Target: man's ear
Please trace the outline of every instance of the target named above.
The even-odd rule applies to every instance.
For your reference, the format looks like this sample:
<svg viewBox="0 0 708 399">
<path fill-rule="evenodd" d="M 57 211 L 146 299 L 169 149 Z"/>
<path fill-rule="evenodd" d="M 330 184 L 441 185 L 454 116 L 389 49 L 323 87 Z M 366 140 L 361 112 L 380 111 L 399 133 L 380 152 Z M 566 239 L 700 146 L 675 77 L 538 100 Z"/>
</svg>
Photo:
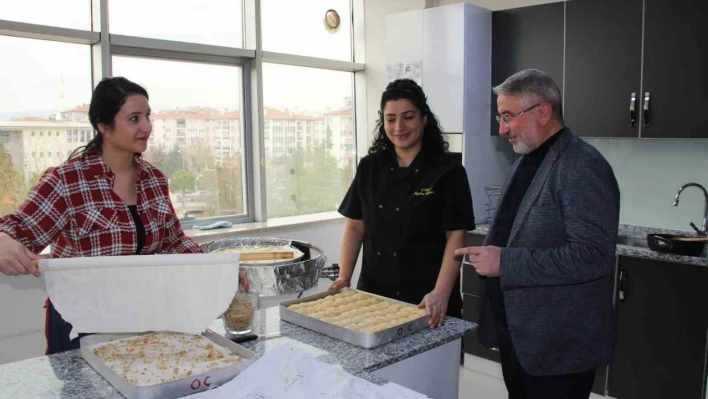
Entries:
<svg viewBox="0 0 708 399">
<path fill-rule="evenodd" d="M 544 125 L 548 124 L 551 120 L 553 116 L 553 108 L 551 104 L 549 103 L 543 103 L 538 107 L 539 109 L 539 114 L 541 122 Z"/>
</svg>

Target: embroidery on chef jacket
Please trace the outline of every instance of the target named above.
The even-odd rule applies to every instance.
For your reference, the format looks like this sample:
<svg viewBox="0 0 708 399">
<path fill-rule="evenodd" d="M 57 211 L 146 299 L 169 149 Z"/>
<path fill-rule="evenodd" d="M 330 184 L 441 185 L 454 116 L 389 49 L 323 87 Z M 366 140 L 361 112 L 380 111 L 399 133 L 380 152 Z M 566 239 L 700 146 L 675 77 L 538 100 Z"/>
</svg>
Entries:
<svg viewBox="0 0 708 399">
<path fill-rule="evenodd" d="M 413 194 L 415 196 L 425 196 L 434 194 L 434 191 L 432 191 L 432 187 L 428 187 L 430 188 L 422 188 L 418 191 Z"/>
</svg>

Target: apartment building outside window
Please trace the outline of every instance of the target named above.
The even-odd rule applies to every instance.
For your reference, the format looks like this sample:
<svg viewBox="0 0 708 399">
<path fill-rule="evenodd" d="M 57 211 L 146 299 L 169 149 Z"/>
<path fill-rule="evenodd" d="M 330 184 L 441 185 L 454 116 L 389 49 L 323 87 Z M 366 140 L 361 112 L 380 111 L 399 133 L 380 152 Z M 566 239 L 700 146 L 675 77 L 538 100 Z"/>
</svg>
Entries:
<svg viewBox="0 0 708 399">
<path fill-rule="evenodd" d="M 13 61 L 0 64 L 0 172 L 4 184 L 0 188 L 0 215 L 12 212 L 26 196 L 33 183 L 49 167 L 59 165 L 96 134 L 87 117 L 92 89 L 103 77 L 123 76 L 144 86 L 150 95 L 153 128 L 145 158 L 169 175 L 171 199 L 180 216 L 193 209 L 202 211 L 197 220 L 182 221 L 185 228 L 216 220 L 242 222 L 336 210 L 354 174 L 356 153 L 339 147 L 348 144 L 355 127 L 345 123 L 327 124 L 329 112 L 348 112 L 354 118 L 358 109 L 352 100 L 363 87 L 360 43 L 355 40 L 362 9 L 355 0 L 215 0 L 203 3 L 184 0 L 93 0 L 26 0 L 4 9 L 0 24 L 0 54 Z M 328 9 L 335 9 L 342 18 L 338 29 L 325 29 L 323 19 Z M 256 58 L 257 43 L 262 43 L 263 58 Z M 258 143 L 262 143 L 265 158 L 261 159 Z M 256 19 L 256 6 L 260 6 L 260 19 Z"/>
</svg>

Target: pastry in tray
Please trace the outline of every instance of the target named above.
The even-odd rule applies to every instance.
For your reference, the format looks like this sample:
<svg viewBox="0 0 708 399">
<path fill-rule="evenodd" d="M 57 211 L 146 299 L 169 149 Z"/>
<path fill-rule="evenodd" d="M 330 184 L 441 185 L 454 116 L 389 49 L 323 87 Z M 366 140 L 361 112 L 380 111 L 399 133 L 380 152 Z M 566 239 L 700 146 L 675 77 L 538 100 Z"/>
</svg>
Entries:
<svg viewBox="0 0 708 399">
<path fill-rule="evenodd" d="M 118 340 L 89 347 L 95 355 L 101 359 L 104 363 L 122 377 L 135 386 L 147 386 L 181 379 L 240 363 L 243 359 L 202 336 L 170 332 L 156 332 Z"/>
<path fill-rule="evenodd" d="M 425 311 L 411 306 L 405 306 L 370 295 L 364 293 L 352 291 L 346 291 L 317 300 L 291 305 L 287 309 L 342 327 L 359 332 L 372 333 L 384 330 L 419 318 L 425 315 Z"/>
<path fill-rule="evenodd" d="M 238 254 L 249 253 L 286 252 L 293 253 L 292 257 L 283 260 L 279 260 L 279 262 L 296 262 L 305 254 L 293 246 L 282 246 L 272 245 L 268 246 L 260 245 L 251 245 L 243 246 L 224 248 L 213 251 L 216 253 L 240 253 Z M 267 265 L 275 263 L 278 263 L 278 260 L 253 260 L 249 261 L 241 261 L 240 263 L 244 265 Z"/>
</svg>

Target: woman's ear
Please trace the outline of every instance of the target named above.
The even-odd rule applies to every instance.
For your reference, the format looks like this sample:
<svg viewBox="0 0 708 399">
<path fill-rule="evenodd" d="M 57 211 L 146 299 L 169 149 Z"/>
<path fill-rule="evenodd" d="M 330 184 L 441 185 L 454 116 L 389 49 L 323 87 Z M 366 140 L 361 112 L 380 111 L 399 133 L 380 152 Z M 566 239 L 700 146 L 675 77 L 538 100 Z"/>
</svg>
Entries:
<svg viewBox="0 0 708 399">
<path fill-rule="evenodd" d="M 107 125 L 102 123 L 97 123 L 98 131 L 99 129 L 99 134 L 105 134 L 109 131 L 110 127 L 110 126 Z"/>
<path fill-rule="evenodd" d="M 424 122 L 423 124 L 424 126 L 427 125 L 428 119 L 426 114 L 423 118 L 423 122 Z"/>
</svg>

